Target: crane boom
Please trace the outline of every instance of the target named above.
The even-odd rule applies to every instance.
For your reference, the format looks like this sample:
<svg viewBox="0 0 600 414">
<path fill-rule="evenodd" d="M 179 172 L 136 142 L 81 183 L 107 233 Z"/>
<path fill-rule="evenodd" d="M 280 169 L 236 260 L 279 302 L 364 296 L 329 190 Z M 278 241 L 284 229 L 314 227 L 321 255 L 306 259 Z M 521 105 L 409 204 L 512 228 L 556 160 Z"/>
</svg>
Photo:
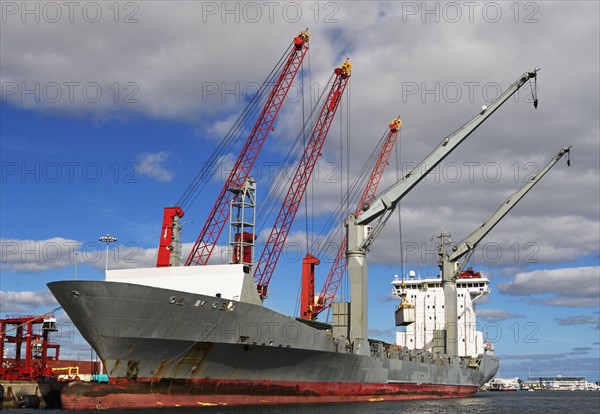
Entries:
<svg viewBox="0 0 600 414">
<path fill-rule="evenodd" d="M 535 69 L 524 73 L 507 89 L 493 102 L 487 107 L 484 106 L 480 112 L 469 121 L 451 135 L 447 136 L 437 148 L 433 151 L 416 167 L 387 191 L 365 211 L 357 218 L 358 224 L 368 224 L 388 212 L 394 209 L 396 205 L 406 193 L 407 193 L 460 144 L 478 127 L 525 84 L 528 80 L 536 77 L 539 69 Z M 368 239 L 366 248 L 378 234 L 378 232 Z"/>
<path fill-rule="evenodd" d="M 325 281 L 318 299 L 314 304 L 314 280 L 307 279 L 307 284 L 303 283 L 303 287 L 302 297 L 308 306 L 301 306 L 301 313 L 300 317 L 306 317 L 315 320 L 321 312 L 331 307 L 342 279 L 347 269 L 345 253 L 346 253 L 346 240 L 344 239 L 340 245 L 336 256 Z M 381 149 L 368 181 L 364 188 L 363 192 L 354 213 L 358 215 L 362 209 L 369 205 L 375 197 L 380 182 L 397 139 L 402 123 L 400 119 L 396 117 L 389 126 L 389 130 Z M 306 263 L 314 267 L 314 263 L 310 261 Z M 312 273 L 303 271 L 303 275 Z"/>
<path fill-rule="evenodd" d="M 464 260 L 461 265 L 457 262 L 466 255 L 472 254 L 478 244 L 495 226 L 533 187 L 558 161 L 564 154 L 569 153 L 571 146 L 563 148 L 545 167 L 508 198 L 481 226 L 468 236 L 457 246 L 452 249 L 453 253 L 449 255 L 446 250 L 446 238 L 450 235 L 443 232 L 439 236 L 441 240 L 439 250 L 442 286 L 444 291 L 445 317 L 445 329 L 446 333 L 445 352 L 455 356 L 458 352 L 458 326 L 456 278 L 468 260 Z"/>
<path fill-rule="evenodd" d="M 353 214 L 349 216 L 345 223 L 347 227 L 347 246 L 346 257 L 351 288 L 350 313 L 350 339 L 353 345 L 353 352 L 362 355 L 368 355 L 370 351 L 367 338 L 368 332 L 368 271 L 366 259 L 366 253 L 369 247 L 382 230 L 400 200 L 434 168 L 529 80 L 536 77 L 539 69 L 535 69 L 524 73 L 488 107 L 484 106 L 478 114 L 452 134 L 446 137 L 439 146 L 426 157 L 415 169 L 411 171 L 389 189 L 365 211 L 357 217 Z M 378 219 L 372 228 L 367 225 Z M 536 100 L 533 106 L 537 106 Z"/>
<path fill-rule="evenodd" d="M 368 182 L 365 187 L 363 193 L 354 214 L 358 215 L 365 207 L 367 208 L 374 199 L 380 182 L 386 167 L 397 139 L 402 123 L 399 118 L 395 118 L 389 126 L 389 132 L 383 145 Z"/>
<path fill-rule="evenodd" d="M 232 188 L 240 188 L 246 182 L 267 135 L 271 131 L 276 117 L 308 50 L 309 35 L 306 31 L 300 33 L 294 40 L 292 49 L 282 70 L 267 99 L 265 104 L 230 173 L 184 265 L 205 265 L 210 258 L 229 216 L 229 206 L 234 194 L 228 190 Z"/>
<path fill-rule="evenodd" d="M 335 69 L 335 79 L 322 108 L 302 157 L 298 165 L 294 176 L 258 263 L 255 270 L 254 279 L 261 298 L 266 298 L 268 285 L 303 196 L 313 171 L 328 132 L 340 102 L 350 76 L 351 68 L 350 62 L 346 61 L 340 67 Z"/>
<path fill-rule="evenodd" d="M 452 262 L 456 262 L 471 251 L 476 248 L 478 244 L 496 225 L 541 179 L 565 154 L 570 153 L 571 145 L 561 149 L 556 156 L 551 159 L 544 168 L 529 180 L 518 190 L 506 199 L 499 209 L 494 213 L 478 228 L 469 235 L 459 244 L 451 249 L 454 251 L 449 256 L 448 260 Z"/>
</svg>

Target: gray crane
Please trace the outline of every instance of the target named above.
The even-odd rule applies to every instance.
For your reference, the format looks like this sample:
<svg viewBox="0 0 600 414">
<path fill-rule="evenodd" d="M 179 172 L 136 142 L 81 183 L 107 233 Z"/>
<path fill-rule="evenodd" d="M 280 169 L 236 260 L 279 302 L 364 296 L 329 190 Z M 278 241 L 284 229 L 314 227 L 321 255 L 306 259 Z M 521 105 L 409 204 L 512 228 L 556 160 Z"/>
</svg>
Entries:
<svg viewBox="0 0 600 414">
<path fill-rule="evenodd" d="M 434 168 L 475 130 L 480 125 L 523 86 L 531 79 L 535 79 L 539 68 L 524 73 L 489 106 L 484 106 L 473 118 L 452 134 L 446 137 L 442 141 L 421 163 L 385 192 L 359 215 L 350 214 L 345 222 L 347 235 L 347 247 L 346 254 L 351 291 L 350 296 L 350 329 L 349 336 L 353 346 L 353 352 L 362 355 L 368 355 L 370 351 L 367 337 L 368 329 L 368 271 L 366 259 L 366 253 L 389 219 L 399 201 Z"/>
<path fill-rule="evenodd" d="M 544 168 L 531 178 L 520 188 L 506 199 L 496 211 L 479 227 L 458 244 L 452 247 L 452 253 L 448 253 L 446 247 L 449 234 L 442 231 L 439 235 L 441 242 L 439 248 L 439 262 L 441 270 L 445 309 L 445 332 L 446 340 L 445 353 L 456 356 L 458 352 L 458 341 L 457 301 L 456 282 L 457 277 L 464 268 L 479 243 L 498 223 L 541 179 L 565 154 L 570 153 L 571 145 L 560 150 L 557 155 L 552 158 Z"/>
</svg>

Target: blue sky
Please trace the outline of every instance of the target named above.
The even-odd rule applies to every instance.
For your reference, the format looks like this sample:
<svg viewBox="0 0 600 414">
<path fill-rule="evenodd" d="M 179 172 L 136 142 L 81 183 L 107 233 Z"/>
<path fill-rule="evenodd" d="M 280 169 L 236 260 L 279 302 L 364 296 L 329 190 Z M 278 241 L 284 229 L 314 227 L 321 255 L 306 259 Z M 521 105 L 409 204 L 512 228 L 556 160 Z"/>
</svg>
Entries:
<svg viewBox="0 0 600 414">
<path fill-rule="evenodd" d="M 102 279 L 106 256 L 98 237 L 109 232 L 119 239 L 109 255 L 110 268 L 154 265 L 163 208 L 176 202 L 241 111 L 256 84 L 262 82 L 298 31 L 308 26 L 313 38 L 304 69 L 306 113 L 335 67 L 348 56 L 354 65 L 351 81 L 308 190 L 309 227 L 316 233 L 307 235 L 303 205 L 269 289 L 268 307 L 293 314 L 300 281 L 300 256 L 336 206 L 348 180 L 352 181 L 390 122 L 399 113 L 404 123 L 400 139 L 399 165 L 392 159 L 380 188 L 385 188 L 427 155 L 443 137 L 455 130 L 525 71 L 539 66 L 539 109 L 533 110 L 526 87 L 487 121 L 400 203 L 405 263 L 400 263 L 398 215 L 393 217 L 370 251 L 370 335 L 393 341 L 393 307 L 390 282 L 396 274 L 413 270 L 424 277 L 437 273 L 432 235 L 445 227 L 457 243 L 483 222 L 532 173 L 542 168 L 564 145 L 573 144 L 571 168 L 562 159 L 483 241 L 471 264 L 491 279 L 492 295 L 478 307 L 481 327 L 495 342 L 496 352 L 502 359 L 501 376 L 554 375 L 584 375 L 598 381 L 600 364 L 599 183 L 600 156 L 599 113 L 599 10 L 596 2 L 479 3 L 475 5 L 409 2 L 383 3 L 372 2 L 278 3 L 272 6 L 214 2 L 120 2 L 118 8 L 81 2 L 70 14 L 65 5 L 54 9 L 37 2 L 2 3 L 0 141 L 1 178 L 0 233 L 2 243 L 0 314 L 45 312 L 58 306 L 44 285 L 50 281 L 73 278 L 77 259 L 77 279 Z M 257 162 L 258 197 L 265 199 L 271 171 L 282 171 L 281 160 L 303 124 L 299 84 L 289 97 Z M 231 153 L 185 216 L 184 243 L 193 243 L 237 153 Z M 59 337 L 66 355 L 90 355 L 86 344 Z M 318 288 L 329 268 L 325 262 L 318 269 Z M 266 224 L 258 240 L 265 240 L 269 230 Z M 59 313 L 59 321 L 68 326 L 68 317 Z"/>
</svg>

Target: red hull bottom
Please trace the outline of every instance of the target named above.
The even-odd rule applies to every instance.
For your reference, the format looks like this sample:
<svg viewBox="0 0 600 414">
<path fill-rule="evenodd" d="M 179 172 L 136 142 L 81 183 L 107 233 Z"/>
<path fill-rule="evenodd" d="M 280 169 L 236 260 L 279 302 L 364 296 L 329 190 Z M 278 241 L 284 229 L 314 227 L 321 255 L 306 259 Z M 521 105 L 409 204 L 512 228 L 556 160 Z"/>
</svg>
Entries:
<svg viewBox="0 0 600 414">
<path fill-rule="evenodd" d="M 478 389 L 474 386 L 396 383 L 391 384 L 361 383 L 304 382 L 300 383 L 277 381 L 186 380 L 163 380 L 159 382 L 138 379 L 137 381 L 118 380 L 108 384 L 82 383 L 72 383 L 63 389 L 61 399 L 63 408 L 69 410 L 176 407 L 191 407 L 225 405 L 254 405 L 316 403 L 397 401 L 403 400 L 472 397 Z"/>
</svg>

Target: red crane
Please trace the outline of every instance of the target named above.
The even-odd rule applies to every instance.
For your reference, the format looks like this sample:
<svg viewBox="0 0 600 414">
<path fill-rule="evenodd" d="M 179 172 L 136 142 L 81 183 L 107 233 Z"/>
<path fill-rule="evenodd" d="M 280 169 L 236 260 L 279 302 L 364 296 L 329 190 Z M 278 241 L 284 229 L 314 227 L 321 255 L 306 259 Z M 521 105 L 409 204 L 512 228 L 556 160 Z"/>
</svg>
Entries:
<svg viewBox="0 0 600 414">
<path fill-rule="evenodd" d="M 0 320 L 0 380 L 16 381 L 31 380 L 37 381 L 45 376 L 49 377 L 53 375 L 47 364 L 50 361 L 55 361 L 59 360 L 60 345 L 51 343 L 49 336 L 51 332 L 57 332 L 56 319 L 52 312 L 41 316 L 21 315 L 7 315 L 6 319 Z M 13 359 L 4 358 L 4 352 L 8 344 L 14 344 L 15 355 Z M 49 350 L 54 350 L 54 355 L 49 354 Z M 21 355 L 24 347 L 25 356 Z M 8 334 L 14 332 L 13 336 Z"/>
<path fill-rule="evenodd" d="M 319 264 L 319 260 L 313 256 L 309 254 L 303 259 L 302 272 L 302 288 L 300 314 L 300 318 L 315 320 L 320 312 L 332 306 L 332 304 L 347 266 L 345 258 L 346 248 L 346 242 L 344 238 L 317 300 L 315 303 L 314 282 L 314 266 Z M 370 204 L 374 199 L 379 184 L 397 139 L 402 123 L 400 119 L 396 117 L 389 126 L 389 131 L 362 195 L 354 214 L 358 216 L 361 211 L 368 208 Z"/>
<path fill-rule="evenodd" d="M 322 108 L 288 191 L 261 256 L 255 268 L 254 278 L 259 294 L 263 299 L 267 297 L 267 291 L 268 285 L 303 196 L 307 185 L 314 170 L 315 165 L 336 112 L 349 79 L 352 65 L 347 61 L 334 71 L 335 79 Z"/>
<path fill-rule="evenodd" d="M 191 264 L 206 265 L 215 247 L 229 216 L 229 204 L 234 195 L 229 189 L 241 187 L 248 177 L 267 135 L 273 129 L 273 124 L 305 56 L 309 48 L 308 44 L 310 37 L 307 31 L 303 31 L 294 38 L 292 49 L 266 101 L 264 106 L 231 171 L 185 263 L 186 266 Z M 171 253 L 174 249 L 173 228 L 178 226 L 179 218 L 183 217 L 184 211 L 178 206 L 165 208 L 163 224 L 157 262 L 157 267 L 172 266 L 178 262 L 178 258 L 172 262 Z"/>
<path fill-rule="evenodd" d="M 171 253 L 174 251 L 178 251 L 174 244 L 180 242 L 179 238 L 174 238 L 174 231 L 180 230 L 179 228 L 179 219 L 184 216 L 184 210 L 178 206 L 173 207 L 165 207 L 164 211 L 160 242 L 159 243 L 157 262 L 157 267 L 166 267 L 171 266 Z M 177 257 L 174 263 L 179 263 L 179 258 Z"/>
</svg>

